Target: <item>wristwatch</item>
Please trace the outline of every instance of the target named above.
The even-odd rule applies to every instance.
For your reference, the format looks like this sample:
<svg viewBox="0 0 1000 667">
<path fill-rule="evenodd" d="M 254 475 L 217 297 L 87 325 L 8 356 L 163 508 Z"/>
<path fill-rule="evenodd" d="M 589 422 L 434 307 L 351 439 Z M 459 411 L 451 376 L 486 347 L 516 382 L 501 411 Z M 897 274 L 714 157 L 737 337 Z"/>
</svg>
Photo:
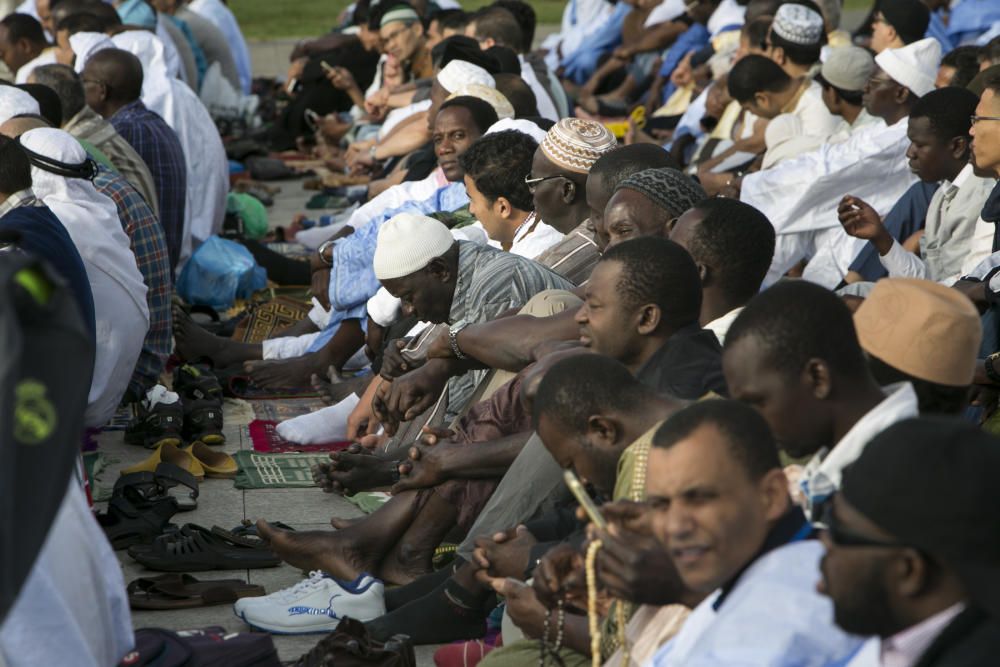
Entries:
<svg viewBox="0 0 1000 667">
<path fill-rule="evenodd" d="M 372 145 L 369 150 L 369 156 L 371 160 L 377 162 L 376 153 L 377 146 L 376 145 Z"/>
<path fill-rule="evenodd" d="M 457 335 L 465 328 L 466 324 L 462 324 L 455 327 L 450 327 L 448 333 L 449 341 L 451 349 L 456 358 L 461 360 L 468 358 L 459 347 L 457 339 Z"/>
<path fill-rule="evenodd" d="M 993 353 L 985 358 L 984 363 L 984 369 L 987 376 L 993 383 L 1000 384 L 1000 375 L 994 365 L 995 360 L 1000 357 L 1000 353 Z"/>
<path fill-rule="evenodd" d="M 335 244 L 335 240 L 328 240 L 320 245 L 317 251 L 321 262 L 328 266 L 332 266 L 332 252 L 330 258 L 331 259 L 327 260 L 325 254 L 326 250 L 330 248 Z"/>
</svg>

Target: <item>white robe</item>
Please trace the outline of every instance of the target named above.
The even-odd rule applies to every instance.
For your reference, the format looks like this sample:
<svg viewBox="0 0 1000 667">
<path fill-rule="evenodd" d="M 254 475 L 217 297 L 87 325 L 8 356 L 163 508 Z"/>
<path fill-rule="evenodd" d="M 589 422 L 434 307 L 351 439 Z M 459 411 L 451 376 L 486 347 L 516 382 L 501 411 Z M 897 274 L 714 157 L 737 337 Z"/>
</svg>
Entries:
<svg viewBox="0 0 1000 667">
<path fill-rule="evenodd" d="M 231 47 L 240 79 L 243 94 L 249 94 L 251 90 L 252 74 L 251 60 L 249 51 L 237 21 L 231 11 L 219 0 L 194 0 L 187 6 L 190 10 L 209 20 L 218 27 L 225 36 Z"/>
<path fill-rule="evenodd" d="M 603 28 L 605 22 L 614 11 L 614 5 L 606 0 L 569 0 L 563 13 L 560 31 L 549 36 L 542 42 L 542 48 L 547 49 L 546 64 L 553 70 L 558 68 L 562 59 L 572 54 L 584 44 L 591 35 Z"/>
<path fill-rule="evenodd" d="M 904 119 L 891 126 L 880 123 L 859 129 L 848 140 L 838 144 L 829 144 L 781 163 L 770 169 L 745 176 L 742 183 L 741 200 L 756 207 L 771 219 L 777 235 L 774 259 L 764 283 L 765 287 L 773 283 L 803 258 L 811 259 L 803 277 L 831 288 L 840 283 L 865 241 L 849 237 L 842 229 L 837 214 L 837 207 L 844 195 L 854 195 L 868 203 L 883 216 L 917 179 L 909 170 L 905 154 L 909 144 L 906 133 L 908 122 Z"/>
<path fill-rule="evenodd" d="M 142 31 L 129 31 L 115 36 L 113 40 L 117 46 L 136 55 L 142 63 L 144 72 L 142 100 L 146 107 L 160 115 L 177 134 L 185 156 L 187 175 L 187 185 L 184 232 L 180 260 L 181 266 L 198 245 L 220 231 L 225 216 L 226 198 L 229 190 L 228 162 L 223 144 L 213 120 L 196 94 L 184 83 L 168 76 L 164 62 L 162 43 L 153 34 Z"/>
<path fill-rule="evenodd" d="M 87 427 L 102 427 L 114 414 L 133 374 L 149 325 L 149 314 L 146 298 L 147 289 L 112 200 L 97 191 L 89 180 L 61 177 L 32 166 L 32 190 L 63 224 L 82 258 L 94 300 L 96 331 L 96 358 L 85 418 Z M 86 153 L 77 140 L 60 129 L 40 128 L 26 133 L 20 138 L 25 147 L 35 152 L 69 164 L 78 164 L 87 159 Z"/>
<path fill-rule="evenodd" d="M 76 479 L 72 480 L 38 557 L 13 607 L 0 629 L 0 664 L 12 667 L 35 667 L 41 665 L 72 665 L 76 667 L 104 667 L 117 664 L 134 645 L 134 637 L 122 570 L 114 553 L 88 506 L 85 496 Z"/>
</svg>

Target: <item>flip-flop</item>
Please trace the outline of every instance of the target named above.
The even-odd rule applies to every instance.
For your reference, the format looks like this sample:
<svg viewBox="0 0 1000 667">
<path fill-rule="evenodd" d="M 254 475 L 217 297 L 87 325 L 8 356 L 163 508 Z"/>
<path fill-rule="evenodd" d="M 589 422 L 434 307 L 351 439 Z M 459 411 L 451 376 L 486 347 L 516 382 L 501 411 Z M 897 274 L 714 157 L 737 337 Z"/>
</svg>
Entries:
<svg viewBox="0 0 1000 667">
<path fill-rule="evenodd" d="M 226 535 L 227 531 L 220 529 L 209 529 L 193 524 L 187 524 L 175 533 L 161 535 L 149 545 L 137 545 L 129 548 L 128 553 L 135 560 L 149 569 L 168 572 L 203 571 L 219 569 L 241 569 L 274 567 L 282 563 L 281 559 L 262 543 L 252 546 L 242 539 L 237 541 Z"/>
<path fill-rule="evenodd" d="M 151 456 L 142 462 L 122 470 L 122 475 L 140 472 L 154 472 L 161 463 L 166 462 L 171 463 L 190 473 L 198 480 L 204 478 L 205 472 L 198 460 L 193 457 L 189 451 L 180 449 L 171 443 L 164 443 L 157 447 Z"/>
<path fill-rule="evenodd" d="M 207 581 L 201 581 L 188 574 L 168 574 L 155 577 L 141 578 L 129 583 L 127 589 L 130 607 L 139 610 L 154 610 L 183 609 L 233 603 L 242 597 L 256 597 L 266 595 L 263 586 L 248 584 L 242 580 L 234 579 Z"/>
</svg>

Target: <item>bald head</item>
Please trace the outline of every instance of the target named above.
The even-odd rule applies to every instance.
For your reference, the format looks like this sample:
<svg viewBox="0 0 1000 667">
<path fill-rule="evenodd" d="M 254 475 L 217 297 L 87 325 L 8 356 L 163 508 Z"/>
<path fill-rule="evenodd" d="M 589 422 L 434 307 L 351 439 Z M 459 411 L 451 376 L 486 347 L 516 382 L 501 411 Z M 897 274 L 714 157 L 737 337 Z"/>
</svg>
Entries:
<svg viewBox="0 0 1000 667">
<path fill-rule="evenodd" d="M 19 116 L 11 119 L 0 125 L 0 134 L 12 138 L 16 138 L 25 133 L 33 129 L 52 127 L 49 123 L 39 116 Z"/>
<path fill-rule="evenodd" d="M 87 104 L 104 118 L 108 118 L 116 113 L 120 108 L 137 100 L 141 97 L 143 78 L 142 66 L 137 57 L 126 51 L 118 49 L 106 49 L 97 52 L 88 60 L 83 70 L 82 77 Z"/>
</svg>

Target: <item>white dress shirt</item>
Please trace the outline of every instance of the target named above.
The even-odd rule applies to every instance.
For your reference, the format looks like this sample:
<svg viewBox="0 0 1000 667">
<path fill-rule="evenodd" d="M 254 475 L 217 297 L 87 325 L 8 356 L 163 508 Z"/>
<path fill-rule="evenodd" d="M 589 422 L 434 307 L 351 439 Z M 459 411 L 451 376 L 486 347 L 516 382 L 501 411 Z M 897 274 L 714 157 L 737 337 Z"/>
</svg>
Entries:
<svg viewBox="0 0 1000 667">
<path fill-rule="evenodd" d="M 730 311 L 724 315 L 706 324 L 704 328 L 714 333 L 719 341 L 720 345 L 724 344 L 726 335 L 732 324 L 745 307 L 741 306 Z"/>
<path fill-rule="evenodd" d="M 953 182 L 944 181 L 935 193 L 929 204 L 921 245 L 922 258 L 906 250 L 895 239 L 889 252 L 879 259 L 891 277 L 902 277 L 928 279 L 950 284 L 959 278 L 972 245 L 978 219 L 984 204 L 995 184 L 995 180 L 975 176 L 973 167 L 970 163 L 964 167 Z"/>
</svg>

